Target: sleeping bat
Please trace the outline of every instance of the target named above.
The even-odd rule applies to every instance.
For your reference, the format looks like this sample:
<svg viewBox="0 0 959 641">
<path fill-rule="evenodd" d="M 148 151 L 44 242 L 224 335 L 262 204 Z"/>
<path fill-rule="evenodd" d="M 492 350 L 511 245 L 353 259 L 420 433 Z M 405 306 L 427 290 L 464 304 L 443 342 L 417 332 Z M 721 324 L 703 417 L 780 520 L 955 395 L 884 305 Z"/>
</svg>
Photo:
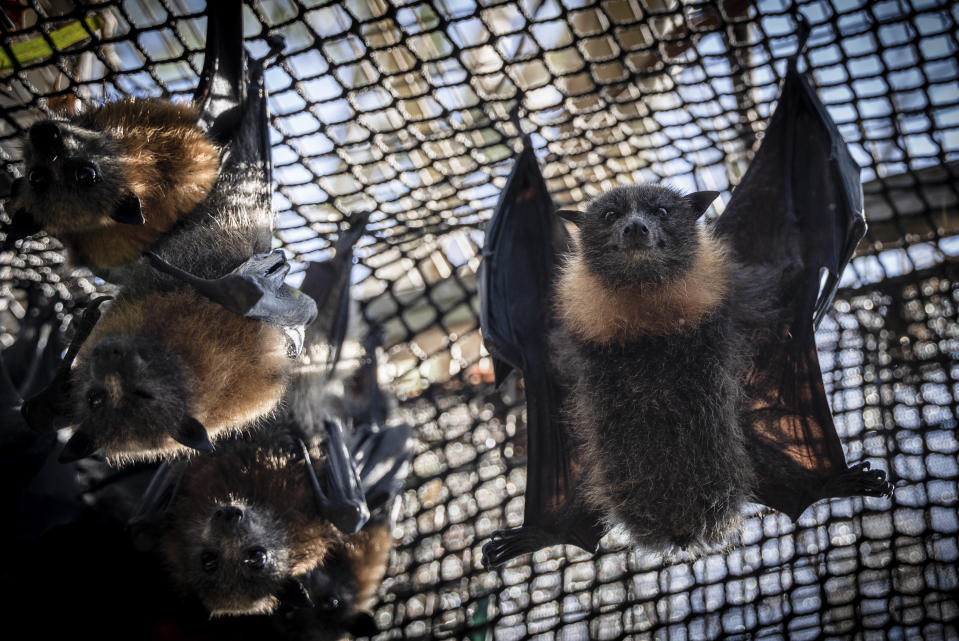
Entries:
<svg viewBox="0 0 959 641">
<path fill-rule="evenodd" d="M 156 543 L 174 584 L 186 593 L 196 596 L 213 616 L 272 613 L 279 606 L 316 609 L 305 618 L 337 617 L 336 625 L 350 625 L 365 602 L 381 578 L 390 546 L 389 519 L 382 514 L 400 489 L 410 456 L 407 425 L 378 429 L 361 428 L 350 436 L 344 426 L 341 405 L 324 393 L 325 377 L 314 371 L 299 372 L 288 393 L 282 413 L 263 429 L 222 443 L 215 453 L 164 464 L 132 525 L 156 532 Z M 345 573 L 351 577 L 352 583 L 328 584 Z M 278 626 L 301 616 L 285 614 L 279 620 Z"/>
<path fill-rule="evenodd" d="M 558 220 L 529 145 L 518 160 L 487 231 L 481 286 L 481 325 L 499 382 L 513 368 L 522 370 L 526 382 L 529 452 L 524 527 L 496 532 L 484 548 L 484 562 L 491 566 L 551 544 L 568 543 L 592 551 L 610 524 L 623 525 L 635 542 L 655 551 L 686 547 L 693 555 L 725 541 L 738 528 L 742 506 L 751 501 L 780 510 L 794 519 L 818 499 L 855 495 L 880 496 L 892 491 L 882 471 L 869 469 L 869 462 L 847 467 L 825 395 L 813 335 L 832 298 L 840 275 L 865 230 L 859 171 L 810 83 L 791 63 L 762 144 L 721 218 L 709 226 L 695 224 L 717 194 L 708 191 L 685 195 L 657 184 L 617 187 L 593 200 L 583 212 L 562 212 L 580 231 L 572 244 Z"/>
<path fill-rule="evenodd" d="M 271 171 L 262 60 L 249 63 L 249 78 L 234 79 L 248 87 L 244 104 L 221 112 L 232 129 L 215 186 L 192 220 L 161 238 L 144 258 L 128 266 L 128 279 L 98 324 L 87 328 L 88 338 L 69 355 L 51 387 L 24 404 L 24 415 L 39 432 L 73 424 L 76 428 L 62 455 L 62 461 L 76 460 L 100 450 L 114 463 L 151 459 L 191 449 L 209 451 L 215 439 L 246 428 L 274 408 L 283 395 L 294 360 L 301 347 L 305 328 L 317 314 L 314 301 L 283 284 L 289 268 L 281 250 L 270 252 L 273 218 L 270 202 Z M 237 19 L 231 36 L 241 42 L 242 28 Z M 243 4 L 230 3 L 237 17 Z"/>
<path fill-rule="evenodd" d="M 40 120 L 31 126 L 22 146 L 26 175 L 13 183 L 7 209 L 13 214 L 6 230 L 8 243 L 43 229 L 61 240 L 74 264 L 88 266 L 99 274 L 135 259 L 205 200 L 216 179 L 220 161 L 218 146 L 198 127 L 199 109 L 191 104 L 173 104 L 166 100 L 132 98 L 111 102 L 69 118 Z"/>
<path fill-rule="evenodd" d="M 248 97 L 243 67 L 242 7 L 232 0 L 211 5 L 204 65 L 192 104 L 176 104 L 160 99 L 129 98 L 105 104 L 73 117 L 41 120 L 31 126 L 22 144 L 26 175 L 12 182 L 6 210 L 12 220 L 5 227 L 7 245 L 43 229 L 60 239 L 67 248 L 72 263 L 90 267 L 94 272 L 111 280 L 124 280 L 123 268 L 182 221 L 189 218 L 207 198 L 217 180 L 223 150 L 230 145 Z M 278 41 L 271 36 L 270 45 L 276 49 Z M 249 153 L 249 146 L 238 153 Z"/>
</svg>

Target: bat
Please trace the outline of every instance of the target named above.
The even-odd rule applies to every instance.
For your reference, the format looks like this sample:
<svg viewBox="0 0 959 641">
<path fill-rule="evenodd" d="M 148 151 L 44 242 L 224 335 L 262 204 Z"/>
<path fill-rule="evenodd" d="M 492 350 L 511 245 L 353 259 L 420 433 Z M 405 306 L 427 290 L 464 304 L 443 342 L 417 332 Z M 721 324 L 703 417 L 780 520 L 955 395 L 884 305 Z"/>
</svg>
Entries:
<svg viewBox="0 0 959 641">
<path fill-rule="evenodd" d="M 384 510 L 375 516 L 356 534 L 346 536 L 332 547 L 321 565 L 307 573 L 301 580 L 313 605 L 309 607 L 295 607 L 288 604 L 280 606 L 272 618 L 274 628 L 282 639 L 319 641 L 372 636 L 380 631 L 371 613 L 366 609 L 385 572 L 392 543 L 391 526 L 388 510 Z"/>
<path fill-rule="evenodd" d="M 337 616 L 337 625 L 365 620 L 358 611 L 379 583 L 391 543 L 387 518 L 383 516 L 405 477 L 410 456 L 408 427 L 404 425 L 376 430 L 365 428 L 348 437 L 341 416 L 328 411 L 342 406 L 324 392 L 325 376 L 306 370 L 298 374 L 287 395 L 283 413 L 263 429 L 222 443 L 215 454 L 164 463 L 132 524 L 156 532 L 156 543 L 175 586 L 196 597 L 213 616 L 272 613 L 279 608 L 315 608 L 306 618 L 322 618 L 325 609 Z M 350 584 L 339 582 L 330 589 L 328 579 L 345 573 L 353 577 Z M 327 589 L 344 590 L 337 595 L 320 596 Z M 299 617 L 282 615 L 278 621 L 289 621 Z"/>
<path fill-rule="evenodd" d="M 192 104 L 175 104 L 163 99 L 129 98 L 100 105 L 76 116 L 39 120 L 30 127 L 23 141 L 24 176 L 12 182 L 7 207 L 11 220 L 5 227 L 7 245 L 43 230 L 56 237 L 66 246 L 71 263 L 90 267 L 97 274 L 112 280 L 123 279 L 125 266 L 187 218 L 206 200 L 219 176 L 221 146 L 228 143 L 244 98 L 241 12 L 237 7 L 221 2 L 216 19 L 210 21 L 203 74 Z"/>
<path fill-rule="evenodd" d="M 550 544 L 567 543 L 592 551 L 611 524 L 623 525 L 636 543 L 653 550 L 688 549 L 693 555 L 725 541 L 737 529 L 745 503 L 754 502 L 780 510 L 795 519 L 814 501 L 837 496 L 882 496 L 892 491 L 883 472 L 863 463 L 848 468 L 826 400 L 813 334 L 865 229 L 859 171 L 810 83 L 791 63 L 762 145 L 722 216 L 709 227 L 695 223 L 717 194 L 709 191 L 685 195 L 655 184 L 618 187 L 593 200 L 584 212 L 562 212 L 580 231 L 572 243 L 552 212 L 552 203 L 529 146 L 520 156 L 488 227 L 480 285 L 482 330 L 499 382 L 513 367 L 524 372 L 528 417 L 528 467 L 524 526 L 495 533 L 484 549 L 484 563 L 491 567 Z"/>
<path fill-rule="evenodd" d="M 173 104 L 165 100 L 132 98 L 111 102 L 70 118 L 41 120 L 31 125 L 23 145 L 23 159 L 27 175 L 14 181 L 7 209 L 13 212 L 7 230 L 7 244 L 43 230 L 58 238 L 66 247 L 72 264 L 88 266 L 99 274 L 134 260 L 204 201 L 217 178 L 220 159 L 218 146 L 198 127 L 199 110 L 191 104 Z"/>
<path fill-rule="evenodd" d="M 307 267 L 301 290 L 316 301 L 318 309 L 318 317 L 307 329 L 309 342 L 314 345 L 325 344 L 329 347 L 329 356 L 327 360 L 328 376 L 332 376 L 339 357 L 349 324 L 350 300 L 349 288 L 351 283 L 353 248 L 364 232 L 369 219 L 369 213 L 357 213 L 350 218 L 348 228 L 340 234 L 334 245 L 334 256 L 328 260 L 320 262 L 310 262 Z"/>
<path fill-rule="evenodd" d="M 289 266 L 280 250 L 269 252 L 273 218 L 269 200 L 270 167 L 262 60 L 250 62 L 247 94 L 240 112 L 225 110 L 213 126 L 221 126 L 224 119 L 233 123 L 217 182 L 194 219 L 159 240 L 145 258 L 129 266 L 129 278 L 99 322 L 87 328 L 88 338 L 69 355 L 52 386 L 23 405 L 24 416 L 37 431 L 45 431 L 72 424 L 76 428 L 61 457 L 66 463 L 101 451 L 114 464 L 153 459 L 190 450 L 209 451 L 217 438 L 245 429 L 275 407 L 282 397 L 307 326 L 317 314 L 314 301 L 283 284 Z M 235 2 L 232 12 L 239 15 L 241 4 Z M 241 29 L 232 36 L 241 39 Z"/>
</svg>

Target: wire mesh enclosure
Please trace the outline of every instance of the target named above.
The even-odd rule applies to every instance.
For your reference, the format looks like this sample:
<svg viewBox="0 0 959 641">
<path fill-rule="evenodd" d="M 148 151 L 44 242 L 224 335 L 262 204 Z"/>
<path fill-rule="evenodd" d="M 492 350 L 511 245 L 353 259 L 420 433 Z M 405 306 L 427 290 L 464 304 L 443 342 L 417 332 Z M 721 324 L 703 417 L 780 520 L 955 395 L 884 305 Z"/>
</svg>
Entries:
<svg viewBox="0 0 959 641">
<path fill-rule="evenodd" d="M 265 74 L 272 114 L 276 240 L 298 263 L 326 258 L 351 213 L 373 212 L 352 276 L 359 320 L 351 335 L 360 339 L 365 324 L 386 329 L 380 377 L 401 402 L 396 415 L 414 425 L 417 445 L 389 569 L 374 612 L 385 639 L 641 638 L 674 639 L 763 638 L 959 639 L 959 443 L 956 433 L 959 392 L 959 269 L 959 4 L 933 0 L 692 1 L 682 0 L 356 0 L 337 2 L 250 1 L 244 10 L 247 47 L 255 56 L 266 52 L 268 34 L 285 35 L 286 49 Z M 622 532 L 610 533 L 595 556 L 570 547 L 543 550 L 494 572 L 482 568 L 480 548 L 492 530 L 521 523 L 525 480 L 525 415 L 521 380 L 510 380 L 497 391 L 478 329 L 476 281 L 485 227 L 525 134 L 530 136 L 556 205 L 575 206 L 619 183 L 665 181 L 683 190 L 720 190 L 717 215 L 747 167 L 774 106 L 786 59 L 797 52 L 796 12 L 813 26 L 799 69 L 807 69 L 862 170 L 870 229 L 817 336 L 823 373 L 848 462 L 867 460 L 887 471 L 896 488 L 892 499 L 842 499 L 816 504 L 796 523 L 777 513 L 756 511 L 730 548 L 695 560 L 630 549 Z M 16 140 L 35 119 L 62 109 L 127 95 L 189 98 L 203 63 L 205 3 L 188 0 L 89 1 L 7 0 L 1 4 L 9 20 L 0 50 L 0 157 L 8 179 L 22 174 Z M 61 301 L 65 316 L 106 284 L 67 265 L 57 242 L 40 236 L 0 255 L 2 337 L 9 345 L 32 286 Z"/>
</svg>

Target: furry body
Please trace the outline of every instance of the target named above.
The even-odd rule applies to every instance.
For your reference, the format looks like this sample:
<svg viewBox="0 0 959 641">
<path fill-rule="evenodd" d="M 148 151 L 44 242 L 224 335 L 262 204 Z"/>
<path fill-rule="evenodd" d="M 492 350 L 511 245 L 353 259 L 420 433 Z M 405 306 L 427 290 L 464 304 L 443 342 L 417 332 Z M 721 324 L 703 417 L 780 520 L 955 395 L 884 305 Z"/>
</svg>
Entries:
<svg viewBox="0 0 959 641">
<path fill-rule="evenodd" d="M 155 458 L 189 449 L 175 440 L 169 430 L 179 424 L 185 416 L 191 416 L 204 426 L 211 441 L 243 429 L 273 409 L 283 395 L 291 362 L 288 356 L 287 337 L 279 327 L 236 315 L 187 288 L 119 299 L 103 317 L 78 354 L 74 372 L 76 396 L 74 402 L 81 429 L 94 439 L 96 446 L 115 462 Z M 98 366 L 97 357 L 102 350 L 120 349 L 124 355 L 122 364 Z M 109 392 L 103 404 L 95 409 L 89 406 L 92 390 L 101 388 Z M 149 354 L 141 345 L 150 343 Z"/>
<path fill-rule="evenodd" d="M 326 436 L 322 421 L 328 411 L 342 411 L 342 407 L 324 391 L 324 377 L 317 372 L 300 372 L 287 394 L 283 409 L 266 428 L 223 443 L 214 456 L 201 456 L 184 463 L 186 468 L 165 519 L 159 545 L 173 581 L 188 593 L 196 594 L 213 615 L 269 613 L 284 604 L 276 622 L 278 628 L 302 631 L 308 622 L 327 628 L 333 637 L 366 618 L 359 615 L 381 581 L 392 542 L 388 509 L 381 511 L 359 531 L 348 535 L 340 532 L 318 508 L 299 443 L 307 444 L 317 478 L 323 478 L 326 461 L 320 446 Z M 252 546 L 264 549 L 269 563 L 257 573 L 244 568 L 244 556 Z M 294 607 L 286 603 L 291 591 L 311 597 L 314 607 Z M 225 507 L 242 510 L 243 517 L 226 525 L 216 514 Z M 214 570 L 204 569 L 203 557 L 213 551 L 219 562 Z"/>
<path fill-rule="evenodd" d="M 648 185 L 616 188 L 591 203 L 586 213 L 576 218 L 582 233 L 556 288 L 560 324 L 551 338 L 555 366 L 566 376 L 569 392 L 566 414 L 586 475 L 584 497 L 612 523 L 623 524 L 638 544 L 665 551 L 676 545 L 699 550 L 723 542 L 739 526 L 741 505 L 750 499 L 755 479 L 739 417 L 743 401 L 742 381 L 748 361 L 750 293 L 720 242 L 694 223 L 709 202 L 693 202 L 666 188 Z"/>
<path fill-rule="evenodd" d="M 161 539 L 160 548 L 173 581 L 187 592 L 196 595 L 213 615 L 261 614 L 272 612 L 281 601 L 277 595 L 291 577 L 304 575 L 319 565 L 340 536 L 337 530 L 317 512 L 304 461 L 296 446 L 297 431 L 274 428 L 229 441 L 214 456 L 192 459 L 182 480 Z M 244 566 L 245 555 L 251 547 L 263 548 L 268 558 L 267 571 L 249 571 Z M 217 527 L 218 511 L 226 507 L 242 510 L 242 516 L 237 523 Z M 322 460 L 316 441 L 312 441 L 311 454 L 318 474 L 322 474 Z M 216 555 L 216 567 L 212 570 L 204 569 L 204 554 Z M 255 527 L 241 528 L 256 519 Z"/>
<path fill-rule="evenodd" d="M 194 106 L 153 99 L 127 99 L 106 104 L 64 121 L 43 121 L 33 126 L 23 149 L 26 177 L 15 190 L 8 210 L 27 213 L 39 226 L 60 239 L 67 248 L 72 262 L 102 272 L 135 259 L 205 200 L 216 180 L 220 161 L 219 150 L 197 126 L 199 115 Z M 123 224 L 110 217 L 119 208 L 132 201 L 138 201 L 145 224 Z"/>
</svg>

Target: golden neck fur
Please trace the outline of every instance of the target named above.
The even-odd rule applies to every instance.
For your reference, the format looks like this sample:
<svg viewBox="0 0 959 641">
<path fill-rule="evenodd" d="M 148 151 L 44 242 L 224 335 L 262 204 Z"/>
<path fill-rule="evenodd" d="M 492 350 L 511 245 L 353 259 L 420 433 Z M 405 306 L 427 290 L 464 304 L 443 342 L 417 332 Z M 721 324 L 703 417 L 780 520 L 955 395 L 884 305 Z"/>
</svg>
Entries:
<svg viewBox="0 0 959 641">
<path fill-rule="evenodd" d="M 562 271 L 557 287 L 557 307 L 565 328 L 579 339 L 602 344 L 629 342 L 645 336 L 660 336 L 688 331 L 696 327 L 721 305 L 729 290 L 731 260 L 724 244 L 704 229 L 700 229 L 700 242 L 691 267 L 673 280 L 663 283 L 651 283 L 615 288 L 608 287 L 589 268 L 579 252 L 572 254 Z"/>
</svg>

